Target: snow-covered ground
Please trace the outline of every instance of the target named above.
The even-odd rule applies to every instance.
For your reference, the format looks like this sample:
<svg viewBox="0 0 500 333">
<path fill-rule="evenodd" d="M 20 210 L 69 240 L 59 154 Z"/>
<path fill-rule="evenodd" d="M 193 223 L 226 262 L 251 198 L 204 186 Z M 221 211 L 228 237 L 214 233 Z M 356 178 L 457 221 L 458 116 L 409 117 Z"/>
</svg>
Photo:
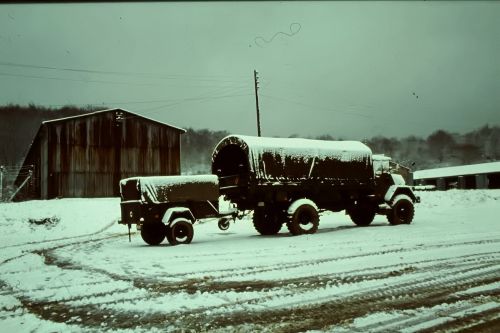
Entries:
<svg viewBox="0 0 500 333">
<path fill-rule="evenodd" d="M 306 331 L 335 332 L 371 332 L 500 331 L 500 190 L 453 190 L 445 192 L 419 192 L 423 202 L 417 205 L 414 222 L 410 225 L 390 226 L 383 216 L 377 216 L 371 227 L 355 227 L 344 213 L 326 213 L 321 216 L 320 228 L 316 234 L 291 237 L 285 226 L 277 236 L 258 236 L 249 218 L 237 221 L 225 232 L 218 230 L 215 219 L 195 225 L 195 237 L 190 245 L 150 247 L 144 244 L 138 233 L 133 233 L 129 244 L 126 227 L 116 224 L 120 214 L 119 199 L 69 199 L 0 204 L 0 327 L 3 332 L 155 331 L 286 332 Z"/>
</svg>

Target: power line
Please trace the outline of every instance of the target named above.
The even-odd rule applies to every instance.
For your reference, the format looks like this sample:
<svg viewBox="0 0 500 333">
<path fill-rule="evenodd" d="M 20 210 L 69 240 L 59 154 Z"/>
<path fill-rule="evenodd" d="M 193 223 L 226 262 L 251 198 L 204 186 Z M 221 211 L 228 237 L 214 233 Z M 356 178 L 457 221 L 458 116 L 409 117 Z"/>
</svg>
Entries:
<svg viewBox="0 0 500 333">
<path fill-rule="evenodd" d="M 0 76 L 5 76 L 38 79 L 51 80 L 76 82 L 93 83 L 115 84 L 124 85 L 149 86 L 170 86 L 182 88 L 192 88 L 197 87 L 202 88 L 211 87 L 215 85 L 223 88 L 228 87 L 232 87 L 232 85 L 226 85 L 220 86 L 221 83 L 227 83 L 225 82 L 218 82 L 217 84 L 205 82 L 207 84 L 194 84 L 186 83 L 182 84 L 162 83 L 136 83 L 128 81 L 114 81 L 86 79 L 78 79 L 70 78 L 54 77 L 38 75 L 18 74 L 11 73 L 5 72 L 0 72 Z"/>
<path fill-rule="evenodd" d="M 333 112 L 340 113 L 347 115 L 353 115 L 363 117 L 367 119 L 380 121 L 384 121 L 388 123 L 393 123 L 394 119 L 390 117 L 378 114 L 376 116 L 372 115 L 368 115 L 356 112 L 346 111 L 341 111 L 331 108 L 314 105 L 304 103 L 290 100 L 284 98 L 267 95 L 262 94 L 260 95 L 272 99 L 284 101 L 289 103 L 307 107 L 313 107 L 311 108 L 321 109 Z M 426 123 L 415 120 L 412 120 L 413 123 L 418 123 L 424 125 Z"/>
<path fill-rule="evenodd" d="M 197 97 L 199 98 L 187 98 L 179 102 L 163 105 L 156 107 L 140 110 L 137 111 L 146 112 L 151 112 L 149 111 L 158 112 L 160 108 L 161 109 L 169 108 L 173 106 L 188 102 L 208 101 L 218 99 L 246 96 L 250 96 L 253 95 L 249 93 L 246 93 L 242 94 L 231 94 L 219 96 Z"/>
<path fill-rule="evenodd" d="M 291 100 L 279 97 L 277 97 L 265 94 L 261 94 L 261 97 L 262 96 L 276 100 L 284 101 L 289 103 L 307 107 L 311 107 L 335 112 L 340 113 L 351 115 L 355 115 L 367 118 L 373 118 L 373 116 L 355 112 L 349 112 L 336 110 L 331 108 L 314 105 L 304 103 Z"/>
<path fill-rule="evenodd" d="M 227 80 L 230 78 L 237 78 L 241 79 L 245 76 L 223 75 L 202 75 L 180 74 L 147 73 L 143 72 L 133 72 L 111 71 L 97 70 L 93 69 L 75 68 L 58 67 L 39 65 L 15 63 L 11 62 L 0 62 L 0 66 L 27 68 L 51 70 L 71 72 L 75 72 L 95 74 L 120 75 L 131 76 L 145 76 L 171 80 L 182 79 L 189 79 L 201 81 L 214 81 L 232 83 L 242 81 Z"/>
<path fill-rule="evenodd" d="M 77 79 L 64 78 L 56 77 L 52 77 L 33 75 L 16 74 L 10 73 L 0 72 L 0 76 L 20 77 L 25 78 L 29 78 L 49 80 L 67 81 L 78 82 L 95 83 L 118 84 L 133 85 L 152 86 L 156 84 L 144 83 L 135 83 L 129 82 L 111 81 L 97 80 Z"/>
<path fill-rule="evenodd" d="M 137 101 L 107 101 L 84 103 L 76 103 L 54 104 L 47 105 L 50 107 L 59 107 L 72 105 L 73 106 L 87 106 L 110 105 L 123 104 L 127 105 L 132 104 L 144 104 L 165 103 L 183 101 L 187 98 L 172 98 L 170 99 L 147 100 Z M 221 87 L 214 91 L 207 93 L 212 94 L 217 92 L 221 93 L 228 89 L 238 89 L 248 88 L 245 86 L 233 86 L 229 87 Z M 198 97 L 189 97 L 192 98 L 200 98 Z M 206 95 L 208 94 L 203 94 Z"/>
<path fill-rule="evenodd" d="M 220 88 L 210 91 L 198 96 L 185 98 L 173 99 L 171 103 L 164 105 L 165 106 L 176 105 L 186 101 L 196 101 L 201 99 L 215 97 L 212 95 L 217 94 L 222 94 L 235 93 L 247 88 L 244 86 L 240 86 L 242 87 L 224 87 Z M 163 106 L 158 106 L 160 107 L 155 107 L 147 109 L 145 110 L 160 108 Z"/>
<path fill-rule="evenodd" d="M 72 105 L 77 106 L 91 106 L 106 105 L 108 106 L 120 104 L 139 104 L 162 103 L 170 103 L 166 105 L 175 104 L 175 105 L 185 101 L 196 100 L 207 97 L 211 96 L 214 94 L 230 93 L 234 93 L 238 91 L 244 89 L 248 88 L 245 86 L 233 86 L 229 87 L 220 87 L 216 89 L 195 97 L 177 98 L 154 100 L 132 101 L 120 101 L 92 103 L 75 103 L 57 104 L 53 104 L 49 106 L 56 107 Z M 143 109 L 145 111 L 150 109 L 154 109 L 157 107 L 151 107 L 153 108 Z"/>
</svg>

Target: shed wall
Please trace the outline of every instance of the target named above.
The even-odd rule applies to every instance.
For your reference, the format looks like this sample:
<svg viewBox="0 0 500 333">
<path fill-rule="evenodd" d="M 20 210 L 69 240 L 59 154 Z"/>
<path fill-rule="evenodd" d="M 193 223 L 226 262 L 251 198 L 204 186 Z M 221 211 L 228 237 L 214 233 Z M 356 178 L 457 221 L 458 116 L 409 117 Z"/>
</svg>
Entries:
<svg viewBox="0 0 500 333">
<path fill-rule="evenodd" d="M 46 198 L 61 197 L 106 197 L 119 195 L 118 180 L 134 176 L 171 175 L 180 174 L 180 131 L 148 120 L 118 111 L 113 111 L 87 117 L 72 118 L 62 121 L 46 123 L 47 131 L 46 143 L 47 151 L 46 156 L 43 151 L 44 144 L 41 145 L 42 165 L 45 155 L 47 159 L 47 177 L 41 177 L 41 188 L 47 187 Z M 42 198 L 45 197 L 42 190 Z"/>
</svg>

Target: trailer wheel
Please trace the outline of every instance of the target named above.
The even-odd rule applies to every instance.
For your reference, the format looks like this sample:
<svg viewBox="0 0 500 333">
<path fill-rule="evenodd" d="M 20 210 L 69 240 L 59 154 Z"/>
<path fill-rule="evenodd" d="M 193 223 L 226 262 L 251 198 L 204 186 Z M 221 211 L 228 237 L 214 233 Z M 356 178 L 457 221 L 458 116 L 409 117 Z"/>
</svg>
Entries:
<svg viewBox="0 0 500 333">
<path fill-rule="evenodd" d="M 229 218 L 225 217 L 223 217 L 219 219 L 218 224 L 218 228 L 223 231 L 229 230 L 228 229 L 230 225 L 230 221 Z"/>
<path fill-rule="evenodd" d="M 192 241 L 194 234 L 193 227 L 191 221 L 182 217 L 180 217 L 173 220 L 167 227 L 167 231 L 166 233 L 168 242 L 172 245 L 184 244 L 188 244 Z"/>
<path fill-rule="evenodd" d="M 292 235 L 311 234 L 315 233 L 317 231 L 319 223 L 319 215 L 317 211 L 314 207 L 309 204 L 301 204 L 295 211 L 288 221 L 287 226 L 289 230 Z"/>
<path fill-rule="evenodd" d="M 352 222 L 358 226 L 366 226 L 370 225 L 374 218 L 376 214 L 376 212 L 373 206 L 369 206 L 367 205 L 359 208 L 353 209 L 348 210 L 348 214 L 351 218 Z"/>
<path fill-rule="evenodd" d="M 253 216 L 253 220 L 254 228 L 262 235 L 273 235 L 278 233 L 281 229 L 283 221 L 280 217 L 280 213 L 272 209 L 263 208 L 259 208 L 254 210 Z"/>
<path fill-rule="evenodd" d="M 146 223 L 142 226 L 141 231 L 141 237 L 147 244 L 152 245 L 158 245 L 165 239 L 166 233 L 166 228 L 164 224 L 160 222 L 153 222 L 151 223 Z"/>
<path fill-rule="evenodd" d="M 414 215 L 414 209 L 413 202 L 409 196 L 405 195 L 398 195 L 392 200 L 391 205 L 392 209 L 388 216 L 388 220 L 390 224 L 394 225 L 405 224 L 409 224 L 412 222 Z"/>
</svg>

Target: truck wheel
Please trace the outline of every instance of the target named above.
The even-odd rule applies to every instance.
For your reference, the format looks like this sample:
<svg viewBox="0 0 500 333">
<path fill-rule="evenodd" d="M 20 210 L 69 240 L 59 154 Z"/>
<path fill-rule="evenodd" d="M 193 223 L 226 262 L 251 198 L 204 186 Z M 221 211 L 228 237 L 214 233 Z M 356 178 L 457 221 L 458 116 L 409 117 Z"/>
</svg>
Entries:
<svg viewBox="0 0 500 333">
<path fill-rule="evenodd" d="M 278 233 L 281 229 L 283 221 L 280 218 L 280 213 L 272 209 L 260 209 L 255 209 L 253 215 L 253 220 L 254 228 L 262 235 L 273 235 Z"/>
<path fill-rule="evenodd" d="M 194 233 L 193 227 L 191 221 L 185 218 L 177 218 L 171 222 L 167 228 L 167 232 L 166 233 L 168 242 L 172 245 L 184 244 L 188 244 L 192 241 Z"/>
<path fill-rule="evenodd" d="M 166 228 L 164 224 L 160 222 L 154 222 L 150 223 L 144 223 L 141 229 L 141 237 L 147 244 L 152 245 L 158 245 L 165 239 L 166 233 Z"/>
<path fill-rule="evenodd" d="M 287 226 L 289 230 L 292 235 L 311 234 L 315 233 L 317 231 L 319 223 L 319 215 L 316 209 L 312 206 L 308 204 L 301 204 L 295 211 L 288 222 Z"/>
<path fill-rule="evenodd" d="M 388 216 L 388 220 L 390 224 L 394 225 L 405 224 L 410 224 L 414 216 L 414 207 L 411 198 L 406 195 L 399 195 L 394 198 L 391 204 L 392 209 Z"/>
<path fill-rule="evenodd" d="M 375 210 L 371 207 L 365 207 L 361 208 L 348 210 L 348 213 L 353 223 L 357 225 L 358 226 L 366 226 L 370 225 L 374 218 L 376 214 Z"/>
</svg>

